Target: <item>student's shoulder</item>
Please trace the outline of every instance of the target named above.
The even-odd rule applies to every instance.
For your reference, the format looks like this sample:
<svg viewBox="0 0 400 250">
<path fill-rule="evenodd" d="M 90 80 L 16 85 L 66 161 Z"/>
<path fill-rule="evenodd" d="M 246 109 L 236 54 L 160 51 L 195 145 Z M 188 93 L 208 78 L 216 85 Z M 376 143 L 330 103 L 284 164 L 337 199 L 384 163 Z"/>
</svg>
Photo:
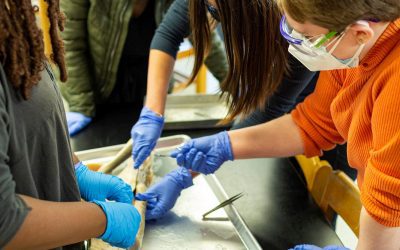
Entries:
<svg viewBox="0 0 400 250">
<path fill-rule="evenodd" d="M 400 75 L 400 41 L 399 41 L 392 50 L 382 62 L 381 65 L 380 69 L 384 75 L 391 75 L 394 77 L 399 77 Z"/>
<path fill-rule="evenodd" d="M 400 94 L 400 84 L 399 86 L 400 80 L 400 41 L 397 47 L 393 49 L 391 53 L 385 58 L 379 66 L 374 85 L 374 91 L 378 96 L 383 94 L 392 96 L 393 95 Z"/>
<path fill-rule="evenodd" d="M 390 52 L 385 59 L 384 62 L 390 65 L 394 63 L 396 65 L 398 65 L 400 62 L 400 38 L 399 41 L 397 43 Z"/>
</svg>

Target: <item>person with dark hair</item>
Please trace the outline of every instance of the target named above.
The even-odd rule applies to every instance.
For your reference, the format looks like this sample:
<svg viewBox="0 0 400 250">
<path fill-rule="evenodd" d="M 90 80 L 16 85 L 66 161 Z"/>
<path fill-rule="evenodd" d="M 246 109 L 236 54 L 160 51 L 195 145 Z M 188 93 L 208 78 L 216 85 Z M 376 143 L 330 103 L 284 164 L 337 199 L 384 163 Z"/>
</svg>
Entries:
<svg viewBox="0 0 400 250">
<path fill-rule="evenodd" d="M 65 29 L 62 36 L 65 43 L 67 68 L 69 79 L 67 83 L 60 86 L 63 96 L 69 105 L 69 112 L 67 112 L 67 118 L 70 136 L 74 136 L 90 124 L 100 106 L 118 104 L 142 107 L 146 91 L 146 83 L 155 77 L 148 71 L 150 44 L 155 31 L 173 0 L 76 0 L 74 1 L 61 1 L 61 7 L 67 18 Z M 226 73 L 227 67 L 226 59 L 222 44 L 218 35 L 213 31 L 212 38 L 212 43 L 206 64 L 210 70 L 218 80 L 222 80 Z M 169 88 L 170 78 L 167 78 L 166 88 Z M 160 117 L 155 117 L 156 125 Z"/>
<path fill-rule="evenodd" d="M 265 112 L 267 117 L 273 113 L 282 114 L 288 111 L 287 107 L 294 105 L 295 100 L 306 87 L 315 74 L 304 69 L 301 65 L 294 72 L 293 81 L 289 80 L 271 100 L 266 101 L 278 87 L 282 79 L 282 75 L 287 69 L 285 45 L 275 29 L 279 23 L 279 13 L 273 4 L 268 4 L 268 1 L 256 1 L 260 3 L 248 5 L 246 1 L 224 1 L 226 5 L 226 11 L 233 9 L 237 10 L 238 17 L 230 19 L 231 23 L 227 23 L 226 17 L 221 22 L 225 38 L 225 46 L 229 67 L 221 79 L 221 88 L 223 93 L 228 93 L 236 101 L 229 104 L 232 119 L 239 115 L 248 115 L 257 108 L 263 109 L 266 105 L 271 112 Z M 168 86 L 168 81 L 171 75 L 176 53 L 183 38 L 190 35 L 195 51 L 195 64 L 190 82 L 194 79 L 204 61 L 208 62 L 206 56 L 212 53 L 212 36 L 218 21 L 206 15 L 206 10 L 203 5 L 199 7 L 205 1 L 176 0 L 171 6 L 155 35 L 152 42 L 149 61 L 147 99 L 139 120 L 133 128 L 131 134 L 134 141 L 133 150 L 133 157 L 135 161 L 135 167 L 139 166 L 149 155 L 161 133 L 164 123 L 163 117 Z M 240 50 L 241 46 L 253 46 L 257 44 L 265 44 L 267 45 L 256 50 Z M 257 92 L 249 93 L 249 86 L 259 88 Z M 263 27 L 272 32 L 259 32 L 259 27 Z M 290 63 L 297 68 L 297 62 L 291 59 Z M 245 25 L 246 20 L 255 24 L 251 26 Z M 269 47 L 271 39 L 277 43 Z M 240 92 L 243 99 L 236 99 Z M 239 22 L 240 18 L 244 19 L 243 23 Z M 203 20 L 197 19 L 204 15 Z M 265 103 L 271 101 L 271 106 Z M 264 17 L 263 13 L 268 13 Z"/>
<path fill-rule="evenodd" d="M 34 10 L 38 8 L 32 6 L 31 0 L 2 0 L 0 4 L 0 184 L 0 249 L 82 249 L 84 240 L 98 237 L 112 245 L 125 248 L 133 245 L 141 219 L 140 215 L 132 203 L 133 197 L 131 187 L 116 177 L 91 171 L 74 156 L 71 150 L 64 109 L 60 93 L 50 66 L 47 62 L 44 54 L 43 35 L 36 23 Z M 59 0 L 48 0 L 48 14 L 51 25 L 51 42 L 53 50 L 52 60 L 61 73 L 61 79 L 65 81 L 67 77 L 64 61 L 63 44 L 57 34 L 63 30 L 63 17 L 59 9 Z"/>
<path fill-rule="evenodd" d="M 313 92 L 319 73 L 310 71 L 293 57 L 289 55 L 288 62 L 290 71 L 283 75 L 280 85 L 275 87 L 280 72 L 276 72 L 276 78 L 272 81 L 269 77 L 263 74 L 272 68 L 266 65 L 273 64 L 272 59 L 261 54 L 273 53 L 272 49 L 258 48 L 249 41 L 241 39 L 241 31 L 245 27 L 238 27 L 236 23 L 241 23 L 238 18 L 249 18 L 266 13 L 272 17 L 268 18 L 258 18 L 259 23 L 253 27 L 246 27 L 251 34 L 258 32 L 261 27 L 275 27 L 279 25 L 271 23 L 269 19 L 279 21 L 280 13 L 276 6 L 272 5 L 265 11 L 267 1 L 262 0 L 263 4 L 246 7 L 249 3 L 238 1 L 218 1 L 226 13 L 224 19 L 221 18 L 217 9 L 205 1 L 198 1 L 176 0 L 171 6 L 164 19 L 157 30 L 152 42 L 150 55 L 148 89 L 145 107 L 147 111 L 143 112 L 138 122 L 132 130 L 132 137 L 135 141 L 133 149 L 133 155 L 138 167 L 154 146 L 161 133 L 163 121 L 159 114 L 164 114 L 167 85 L 174 61 L 174 57 L 183 38 L 191 34 L 191 30 L 199 35 L 193 37 L 197 65 L 192 75 L 196 74 L 200 64 L 204 59 L 203 53 L 199 47 L 210 47 L 209 39 L 200 34 L 209 34 L 217 22 L 221 22 L 224 32 L 229 63 L 229 80 L 224 80 L 222 88 L 225 93 L 255 90 L 260 86 L 273 84 L 267 88 L 271 90 L 257 91 L 258 101 L 250 95 L 241 105 L 251 105 L 240 108 L 232 103 L 231 110 L 239 108 L 237 115 L 231 115 L 231 119 L 236 118 L 232 130 L 261 124 L 281 116 L 289 112 L 308 95 Z M 169 176 L 152 187 L 147 193 L 158 196 L 157 205 L 148 210 L 146 218 L 150 219 L 159 218 L 172 208 L 184 187 L 183 183 L 190 181 L 191 175 L 181 171 L 177 172 L 173 171 Z M 346 145 L 341 145 L 335 149 L 324 153 L 324 159 L 329 160 L 334 169 L 342 169 L 354 180 L 356 171 L 348 166 L 346 155 Z M 240 58 L 254 57 L 255 50 L 258 56 L 253 60 L 266 66 L 266 70 L 255 73 L 248 66 L 244 72 L 232 70 L 238 67 L 245 67 Z M 271 44 L 270 41 L 281 40 L 279 32 L 273 34 L 260 36 L 263 42 L 256 44 Z M 255 47 L 252 51 L 236 51 L 240 43 Z M 279 58 L 285 55 L 278 47 L 279 55 L 272 55 L 272 58 Z M 229 15 L 231 9 L 241 10 L 235 12 L 238 16 Z M 245 78 L 251 80 L 252 89 L 246 83 Z M 149 196 L 139 194 L 139 198 L 147 200 Z M 199 45 L 198 39 L 204 39 L 203 45 Z M 206 18 L 197 17 L 202 13 Z M 281 46 L 286 49 L 286 45 L 282 42 Z M 260 106 L 254 102 L 260 102 L 263 106 Z M 204 7 L 204 11 L 197 10 Z M 272 39 L 275 35 L 279 39 Z M 246 113 L 246 108 L 250 113 Z"/>
<path fill-rule="evenodd" d="M 182 147 L 172 153 L 179 165 L 191 170 L 206 174 L 214 173 L 227 160 L 261 157 L 286 157 L 304 153 L 308 157 L 321 155 L 323 151 L 347 142 L 347 154 L 350 165 L 357 170 L 357 180 L 360 188 L 362 207 L 360 218 L 360 231 L 357 249 L 400 249 L 400 171 L 399 167 L 400 135 L 399 87 L 400 71 L 400 6 L 397 0 L 374 1 L 368 0 L 349 0 L 337 1 L 315 0 L 277 0 L 279 6 L 284 14 L 280 19 L 279 31 L 284 39 L 290 44 L 288 51 L 309 69 L 321 71 L 315 91 L 310 95 L 289 114 L 260 125 L 191 140 Z M 225 11 L 221 0 L 209 1 L 223 20 Z M 316 250 L 321 248 L 309 245 L 294 246 L 296 250 Z M 340 250 L 348 248 L 336 246 L 330 246 L 323 249 Z M 239 47 L 245 52 L 252 47 Z M 250 87 L 250 92 L 258 89 Z"/>
</svg>

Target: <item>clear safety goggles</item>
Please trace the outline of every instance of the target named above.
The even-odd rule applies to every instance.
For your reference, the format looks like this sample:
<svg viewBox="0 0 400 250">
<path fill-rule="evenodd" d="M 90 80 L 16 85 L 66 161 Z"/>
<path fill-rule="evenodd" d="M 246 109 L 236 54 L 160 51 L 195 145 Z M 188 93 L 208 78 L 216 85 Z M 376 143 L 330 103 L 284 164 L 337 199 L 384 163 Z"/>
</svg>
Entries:
<svg viewBox="0 0 400 250">
<path fill-rule="evenodd" d="M 336 36 L 339 32 L 333 31 L 328 32 L 330 33 L 318 35 L 313 37 L 307 37 L 300 33 L 294 30 L 288 23 L 284 14 L 281 19 L 280 26 L 280 32 L 283 37 L 295 48 L 301 52 L 309 56 L 315 56 L 319 55 L 323 46 L 326 47 L 335 42 L 344 34 L 343 32 Z"/>
</svg>

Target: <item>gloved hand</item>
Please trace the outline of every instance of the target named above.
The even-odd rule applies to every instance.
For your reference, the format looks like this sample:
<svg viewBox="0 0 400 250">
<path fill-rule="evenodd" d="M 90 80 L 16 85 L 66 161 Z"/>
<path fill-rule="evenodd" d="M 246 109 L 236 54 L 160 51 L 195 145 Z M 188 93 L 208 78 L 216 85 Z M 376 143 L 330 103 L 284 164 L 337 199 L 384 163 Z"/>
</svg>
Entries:
<svg viewBox="0 0 400 250">
<path fill-rule="evenodd" d="M 71 137 L 75 135 L 81 131 L 83 129 L 89 125 L 89 124 L 92 120 L 92 118 L 84 115 L 80 113 L 76 112 L 66 112 L 67 123 L 69 132 L 69 134 Z"/>
<path fill-rule="evenodd" d="M 187 169 L 180 167 L 177 168 L 169 173 L 160 181 L 154 185 L 149 188 L 146 193 L 136 195 L 136 200 L 142 200 L 147 202 L 146 220 L 156 219 L 160 218 L 166 214 L 169 210 L 173 208 L 182 190 L 193 185 L 191 173 Z"/>
<path fill-rule="evenodd" d="M 302 244 L 304 245 L 298 245 L 293 248 L 289 249 L 290 250 L 351 250 L 345 247 L 340 246 L 336 246 L 330 245 L 332 246 L 327 246 L 323 248 L 318 247 L 314 245 Z"/>
<path fill-rule="evenodd" d="M 214 135 L 191 140 L 184 145 L 180 149 L 175 150 L 171 153 L 171 157 L 176 158 L 178 165 L 194 171 L 205 174 L 210 174 L 215 172 L 225 161 L 229 160 L 233 160 L 233 155 L 230 141 L 228 133 L 225 131 Z"/>
<path fill-rule="evenodd" d="M 164 123 L 164 118 L 146 107 L 143 107 L 138 121 L 133 127 L 131 131 L 131 136 L 133 140 L 133 145 L 132 154 L 134 161 L 134 168 L 137 169 L 144 161 L 148 157 L 155 146 L 161 134 Z"/>
<path fill-rule="evenodd" d="M 82 198 L 87 201 L 98 200 L 98 201 L 113 200 L 119 202 L 131 204 L 133 200 L 133 194 L 131 186 L 126 183 L 118 177 L 97 172 L 88 169 L 81 161 L 75 165 L 75 171 L 76 177 Z"/>
<path fill-rule="evenodd" d="M 132 205 L 123 203 L 115 202 L 107 202 L 99 201 L 93 200 L 95 201 L 90 201 L 101 207 L 105 214 L 107 218 L 107 224 L 105 232 L 99 237 L 113 246 L 121 248 L 128 248 L 132 246 L 135 242 L 136 235 L 138 231 L 140 225 L 141 217 L 139 213 L 136 208 Z"/>
</svg>

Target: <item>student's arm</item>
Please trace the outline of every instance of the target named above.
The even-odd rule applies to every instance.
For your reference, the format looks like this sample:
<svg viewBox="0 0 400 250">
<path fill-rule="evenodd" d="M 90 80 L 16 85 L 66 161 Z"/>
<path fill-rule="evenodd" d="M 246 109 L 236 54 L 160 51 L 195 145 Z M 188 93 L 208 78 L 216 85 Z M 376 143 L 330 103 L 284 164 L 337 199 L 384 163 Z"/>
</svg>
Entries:
<svg viewBox="0 0 400 250">
<path fill-rule="evenodd" d="M 344 141 L 337 131 L 330 114 L 330 106 L 339 89 L 339 85 L 331 75 L 322 72 L 316 88 L 316 89 L 304 102 L 298 105 L 291 115 L 286 115 L 282 117 L 260 125 L 248 128 L 231 131 L 229 133 L 235 159 L 261 157 L 279 157 L 290 156 L 304 153 L 309 156 L 321 155 L 323 150 L 327 150 Z"/>
<path fill-rule="evenodd" d="M 146 106 L 155 112 L 160 114 L 164 114 L 165 107 L 165 103 L 168 89 L 169 81 L 174 67 L 175 59 L 171 56 L 163 51 L 152 49 L 150 52 L 149 65 L 148 72 L 147 95 L 146 102 L 145 106 Z"/>
<path fill-rule="evenodd" d="M 172 4 L 156 32 L 152 40 L 149 60 L 148 77 L 146 106 L 158 113 L 163 114 L 164 110 L 169 81 L 172 74 L 176 56 L 183 39 L 189 35 L 190 31 L 188 12 L 188 0 L 175 0 Z"/>
<path fill-rule="evenodd" d="M 379 223 L 373 218 L 367 212 L 364 207 L 361 212 L 360 223 L 360 228 L 359 241 L 357 246 L 357 250 L 370 250 L 379 249 L 392 250 L 396 250 L 400 249 L 400 227 L 388 227 L 383 225 Z"/>
<path fill-rule="evenodd" d="M 330 75 L 325 75 L 320 78 L 315 91 L 302 103 L 298 105 L 291 115 L 286 115 L 270 122 L 253 127 L 230 131 L 229 133 L 223 132 L 214 135 L 191 140 L 181 147 L 171 153 L 171 156 L 177 159 L 178 164 L 192 170 L 206 174 L 213 173 L 227 160 L 242 159 L 260 157 L 284 157 L 304 153 L 308 156 L 314 156 L 322 154 L 322 150 L 332 149 L 336 144 L 344 143 L 344 140 L 337 131 L 330 114 L 330 108 L 332 101 L 335 97 L 340 89 L 339 85 Z"/>
<path fill-rule="evenodd" d="M 234 159 L 258 158 L 271 157 L 285 157 L 304 153 L 303 143 L 297 126 L 290 115 L 286 115 L 267 123 L 247 128 L 229 131 L 229 136 L 233 151 Z"/>
<path fill-rule="evenodd" d="M 400 79 L 399 64 L 385 68 L 390 74 L 385 74 L 376 81 L 374 88 L 373 106 L 371 119 L 373 144 L 369 153 L 368 164 L 365 169 L 364 178 L 361 190 L 361 199 L 365 208 L 361 216 L 359 245 L 357 249 L 400 249 L 400 154 L 400 114 L 399 110 L 400 102 L 400 89 L 398 85 L 398 79 Z"/>
<path fill-rule="evenodd" d="M 164 114 L 165 103 L 169 82 L 172 74 L 175 61 L 180 45 L 185 37 L 190 36 L 190 29 L 188 7 L 188 0 L 175 0 L 172 4 L 155 34 L 152 41 L 149 60 L 147 92 L 146 106 L 152 110 L 160 114 Z M 211 51 L 205 61 L 205 63 L 218 80 L 222 81 L 226 75 L 228 67 L 225 50 L 223 44 L 216 31 L 212 31 L 212 36 Z"/>
<path fill-rule="evenodd" d="M 189 28 L 189 23 L 187 10 L 188 0 L 178 0 L 173 2 L 152 40 L 150 54 L 148 70 L 147 95 L 145 106 L 142 110 L 138 122 L 132 127 L 131 134 L 132 138 L 135 142 L 133 146 L 132 155 L 135 163 L 134 168 L 140 166 L 154 148 L 161 134 L 164 124 L 164 112 L 168 86 L 172 72 L 175 60 L 175 56 L 178 51 L 180 44 L 187 35 Z"/>
<path fill-rule="evenodd" d="M 21 195 L 14 198 L 21 199 L 30 209 L 23 223 L 14 237 L 5 245 L 4 249 L 50 249 L 83 241 L 84 240 L 98 237 L 104 232 L 106 225 L 106 217 L 101 208 L 94 203 L 82 202 L 71 202 L 65 203 L 44 201 Z M 6 215 L 11 217 L 11 214 Z"/>
<path fill-rule="evenodd" d="M 332 149 L 338 144 L 342 144 L 346 141 L 344 139 L 337 130 L 331 115 L 331 105 L 341 88 L 340 80 L 337 72 L 321 72 L 314 92 L 307 97 L 304 102 L 296 106 L 295 110 L 291 111 L 291 117 L 296 124 L 302 140 L 304 148 L 304 154 L 308 157 L 317 156 L 321 156 L 323 152 Z"/>
</svg>

